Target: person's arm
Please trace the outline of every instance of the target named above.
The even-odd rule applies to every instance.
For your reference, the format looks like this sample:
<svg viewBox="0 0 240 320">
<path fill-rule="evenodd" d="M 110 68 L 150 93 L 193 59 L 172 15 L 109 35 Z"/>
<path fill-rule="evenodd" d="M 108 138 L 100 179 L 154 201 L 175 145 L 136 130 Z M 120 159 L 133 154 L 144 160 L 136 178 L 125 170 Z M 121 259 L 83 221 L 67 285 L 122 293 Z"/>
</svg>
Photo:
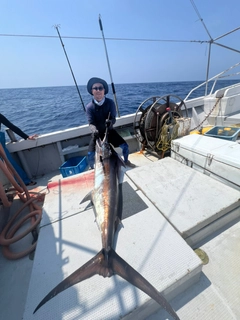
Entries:
<svg viewBox="0 0 240 320">
<path fill-rule="evenodd" d="M 3 124 L 14 132 L 21 137 L 26 140 L 29 139 L 31 140 L 36 138 L 38 136 L 36 135 L 29 136 L 25 133 L 19 128 L 9 121 L 6 117 L 1 114 L 0 115 L 0 125 L 1 123 Z"/>
<path fill-rule="evenodd" d="M 96 132 L 97 130 L 96 125 L 94 119 L 93 111 L 92 108 L 93 108 L 92 103 L 89 103 L 86 107 L 86 113 L 90 129 L 92 133 Z"/>
</svg>

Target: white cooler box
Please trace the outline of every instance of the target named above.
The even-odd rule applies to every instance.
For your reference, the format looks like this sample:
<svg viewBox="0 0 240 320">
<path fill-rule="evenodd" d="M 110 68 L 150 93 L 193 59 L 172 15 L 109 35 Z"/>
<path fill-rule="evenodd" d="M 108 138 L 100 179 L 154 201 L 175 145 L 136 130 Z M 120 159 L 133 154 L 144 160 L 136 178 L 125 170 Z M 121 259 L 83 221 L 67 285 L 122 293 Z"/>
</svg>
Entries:
<svg viewBox="0 0 240 320">
<path fill-rule="evenodd" d="M 213 137 L 203 136 L 205 135 L 192 134 L 172 141 L 172 148 L 171 157 L 208 175 L 238 190 L 240 190 L 240 143 L 229 141 Z"/>
</svg>

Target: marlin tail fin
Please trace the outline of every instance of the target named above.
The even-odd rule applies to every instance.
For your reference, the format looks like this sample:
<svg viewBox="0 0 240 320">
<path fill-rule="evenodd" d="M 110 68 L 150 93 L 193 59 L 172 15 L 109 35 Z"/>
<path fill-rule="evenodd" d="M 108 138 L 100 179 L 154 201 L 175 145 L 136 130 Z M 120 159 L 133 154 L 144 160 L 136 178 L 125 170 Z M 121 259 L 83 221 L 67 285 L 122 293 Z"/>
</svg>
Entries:
<svg viewBox="0 0 240 320">
<path fill-rule="evenodd" d="M 65 279 L 60 283 L 46 295 L 38 305 L 34 311 L 33 313 L 34 313 L 42 306 L 48 301 L 63 291 L 70 287 L 91 277 L 96 274 L 98 274 L 99 265 L 101 265 L 101 262 L 103 258 L 102 250 L 99 253 L 81 267 L 74 272 Z"/>
<path fill-rule="evenodd" d="M 134 269 L 124 260 L 112 249 L 107 253 L 107 259 L 106 257 L 106 253 L 104 249 L 103 249 L 90 260 L 60 283 L 52 290 L 48 293 L 38 305 L 34 311 L 34 313 L 42 306 L 48 301 L 54 297 L 61 292 L 72 286 L 93 276 L 97 274 L 101 275 L 104 277 L 110 277 L 115 274 L 120 276 L 127 281 L 141 290 L 148 295 L 158 303 L 172 316 L 174 320 L 180 320 L 176 313 L 168 302 L 143 276 Z"/>
<path fill-rule="evenodd" d="M 111 257 L 110 259 L 112 263 L 112 267 L 114 274 L 116 274 L 120 276 L 126 280 L 130 283 L 138 288 L 148 295 L 154 300 L 158 303 L 172 316 L 174 320 L 180 320 L 178 316 L 171 306 L 163 296 L 156 289 L 156 288 L 151 285 L 144 277 L 133 268 L 124 260 L 113 250 L 111 250 Z"/>
</svg>

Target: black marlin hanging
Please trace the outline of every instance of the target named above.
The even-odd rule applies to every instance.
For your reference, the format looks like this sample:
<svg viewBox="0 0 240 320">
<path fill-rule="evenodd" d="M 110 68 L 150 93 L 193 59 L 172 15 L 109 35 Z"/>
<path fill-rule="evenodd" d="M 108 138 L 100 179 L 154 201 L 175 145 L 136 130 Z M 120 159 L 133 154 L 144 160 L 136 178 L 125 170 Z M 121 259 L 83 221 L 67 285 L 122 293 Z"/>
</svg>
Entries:
<svg viewBox="0 0 240 320">
<path fill-rule="evenodd" d="M 113 149 L 107 141 L 107 131 L 102 142 L 99 138 L 96 142 L 95 169 L 95 182 L 94 189 L 91 194 L 91 199 L 94 205 L 96 220 L 101 232 L 102 244 L 102 250 L 90 260 L 60 283 L 43 298 L 34 311 L 34 313 L 49 300 L 66 289 L 76 284 L 97 274 L 101 275 L 104 277 L 110 277 L 116 274 L 123 278 L 133 285 L 137 287 L 148 295 L 157 302 L 176 320 L 180 320 L 178 316 L 171 306 L 163 296 L 140 274 L 116 253 L 113 247 L 115 233 L 121 220 L 118 214 L 119 182 L 119 175 L 121 170 L 121 166 L 125 166 L 122 160 Z M 89 199 L 89 194 L 81 201 L 83 202 Z"/>
</svg>

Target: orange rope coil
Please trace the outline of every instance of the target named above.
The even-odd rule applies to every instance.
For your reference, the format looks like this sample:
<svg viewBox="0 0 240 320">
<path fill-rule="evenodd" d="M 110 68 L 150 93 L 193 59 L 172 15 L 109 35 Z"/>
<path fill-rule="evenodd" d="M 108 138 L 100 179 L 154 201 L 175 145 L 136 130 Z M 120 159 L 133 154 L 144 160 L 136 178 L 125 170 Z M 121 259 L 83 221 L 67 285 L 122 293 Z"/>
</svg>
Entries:
<svg viewBox="0 0 240 320">
<path fill-rule="evenodd" d="M 10 245 L 18 241 L 24 237 L 29 233 L 34 231 L 37 227 L 41 220 L 42 216 L 42 208 L 33 202 L 42 199 L 43 194 L 39 194 L 32 198 L 27 188 L 21 178 L 8 160 L 1 144 L 0 145 L 0 168 L 18 193 L 19 198 L 25 203 L 13 216 L 8 222 L 2 231 L 0 235 L 0 245 L 2 245 L 2 252 L 5 257 L 12 260 L 21 258 L 25 256 L 34 250 L 36 246 L 36 241 L 30 247 L 26 249 L 21 252 L 15 253 L 10 250 Z M 0 197 L 4 206 L 9 207 L 12 203 L 9 201 L 1 182 L 0 185 Z M 19 228 L 29 219 L 31 219 L 31 226 L 25 229 L 21 234 L 15 235 Z M 16 223 L 14 223 L 19 214 L 29 205 L 30 212 L 23 217 Z"/>
</svg>

